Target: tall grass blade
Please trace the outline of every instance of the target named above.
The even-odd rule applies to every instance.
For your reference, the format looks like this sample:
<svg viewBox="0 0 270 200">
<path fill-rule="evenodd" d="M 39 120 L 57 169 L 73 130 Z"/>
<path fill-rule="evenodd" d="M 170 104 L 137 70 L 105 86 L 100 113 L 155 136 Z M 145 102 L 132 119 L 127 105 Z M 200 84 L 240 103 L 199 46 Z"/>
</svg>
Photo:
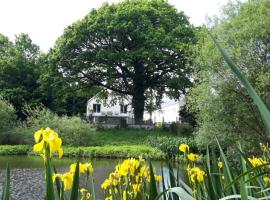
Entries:
<svg viewBox="0 0 270 200">
<path fill-rule="evenodd" d="M 8 163 L 6 170 L 6 175 L 4 185 L 2 196 L 2 198 L 0 199 L 5 200 L 9 200 L 10 198 L 10 168 Z"/>
<path fill-rule="evenodd" d="M 216 156 L 216 153 L 214 148 L 211 149 L 212 165 L 212 172 L 213 182 L 216 194 L 219 199 L 222 195 L 222 185 L 220 175 L 221 175 L 220 172 L 218 165 L 218 160 Z"/>
<path fill-rule="evenodd" d="M 237 195 L 232 195 L 219 199 L 222 200 L 236 199 L 241 199 L 241 195 L 239 194 L 235 194 Z M 251 197 L 249 195 L 248 200 L 259 200 L 257 198 Z"/>
<path fill-rule="evenodd" d="M 163 164 L 161 167 L 162 183 L 162 187 L 163 191 L 166 191 L 165 181 L 164 178 L 165 180 L 163 169 Z M 166 200 L 166 192 L 163 192 L 163 199 Z"/>
<path fill-rule="evenodd" d="M 149 162 L 150 178 L 150 185 L 149 198 L 150 200 L 155 199 L 158 195 L 157 185 L 156 182 L 154 174 L 153 167 L 151 161 Z"/>
<path fill-rule="evenodd" d="M 224 59 L 230 68 L 236 76 L 240 81 L 241 83 L 245 88 L 251 97 L 254 101 L 258 108 L 261 115 L 267 131 L 268 137 L 270 136 L 270 113 L 268 109 L 259 96 L 246 78 L 241 72 L 239 68 L 237 67 L 228 54 L 225 50 L 219 43 L 211 34 L 209 31 L 208 33 L 218 48 Z"/>
<path fill-rule="evenodd" d="M 56 177 L 55 181 L 56 185 L 56 186 L 58 197 L 60 197 L 61 191 L 61 182 L 59 177 Z M 54 167 L 53 167 L 55 175 L 56 173 L 57 175 L 57 169 Z"/>
<path fill-rule="evenodd" d="M 169 171 L 170 185 L 171 188 L 177 187 L 177 181 L 174 173 L 173 168 L 170 162 L 168 165 Z M 178 196 L 176 194 L 172 193 L 171 192 L 172 196 L 172 199 L 174 200 L 178 200 Z"/>
<path fill-rule="evenodd" d="M 246 200 L 248 200 L 248 191 L 247 186 L 248 188 L 248 183 L 246 183 L 246 181 L 248 178 L 248 173 L 245 177 L 244 175 L 240 180 L 240 189 L 241 199 Z M 246 162 L 244 158 L 240 155 L 241 163 L 242 167 L 242 171 L 243 173 L 247 171 Z M 240 150 L 241 151 L 242 151 L 240 143 L 239 142 L 238 147 Z"/>
<path fill-rule="evenodd" d="M 70 200 L 76 200 L 78 199 L 79 191 L 79 167 L 80 163 L 78 162 L 77 161 L 75 172 L 73 178 L 72 188 L 71 191 Z"/>
<path fill-rule="evenodd" d="M 225 182 L 233 182 L 233 179 L 232 174 L 229 167 L 227 159 L 217 139 L 216 139 L 219 149 L 221 158 L 223 165 L 223 171 L 225 179 Z M 236 189 L 236 185 L 234 183 L 232 184 L 231 185 L 232 193 L 234 194 L 238 194 Z"/>
<path fill-rule="evenodd" d="M 65 198 L 64 188 L 64 184 L 61 184 L 60 189 L 60 193 L 59 200 L 64 200 Z"/>
</svg>

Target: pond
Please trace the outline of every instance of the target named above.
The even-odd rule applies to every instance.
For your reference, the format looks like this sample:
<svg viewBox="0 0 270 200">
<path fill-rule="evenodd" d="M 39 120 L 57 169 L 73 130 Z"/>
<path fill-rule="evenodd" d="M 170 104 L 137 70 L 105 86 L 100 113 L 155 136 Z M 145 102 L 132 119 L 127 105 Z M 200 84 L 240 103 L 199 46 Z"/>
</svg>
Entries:
<svg viewBox="0 0 270 200">
<path fill-rule="evenodd" d="M 22 200 L 39 200 L 44 199 L 45 193 L 45 185 L 44 174 L 43 161 L 40 157 L 36 156 L 0 156 L 0 192 L 1 194 L 3 180 L 6 166 L 9 162 L 11 169 L 11 199 Z M 96 196 L 98 200 L 104 199 L 102 191 L 100 187 L 101 183 L 105 180 L 110 172 L 114 170 L 115 166 L 121 160 L 117 159 L 80 159 L 81 162 L 91 161 L 94 168 L 94 180 Z M 69 170 L 69 165 L 77 161 L 76 159 L 66 158 L 61 159 L 54 159 L 53 164 L 57 169 L 61 173 L 65 172 Z M 161 166 L 167 165 L 161 161 L 153 161 L 152 163 L 158 174 L 161 174 Z M 164 176 L 168 178 L 168 168 L 164 167 Z M 180 173 L 181 178 L 185 176 Z"/>
</svg>

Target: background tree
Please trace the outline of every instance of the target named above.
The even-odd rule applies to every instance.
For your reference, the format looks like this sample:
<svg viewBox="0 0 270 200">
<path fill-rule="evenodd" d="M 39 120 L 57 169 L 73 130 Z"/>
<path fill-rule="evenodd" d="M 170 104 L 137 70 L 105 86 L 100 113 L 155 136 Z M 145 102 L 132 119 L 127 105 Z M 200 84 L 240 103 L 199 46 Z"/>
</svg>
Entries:
<svg viewBox="0 0 270 200">
<path fill-rule="evenodd" d="M 53 68 L 50 61 L 50 54 L 46 54 L 40 53 L 39 48 L 36 44 L 35 45 L 27 34 L 21 34 L 16 37 L 15 42 L 11 42 L 8 38 L 0 34 L 0 95 L 14 106 L 17 115 L 20 119 L 24 120 L 26 116 L 24 112 L 24 106 L 33 107 L 42 105 L 61 115 L 82 115 L 85 111 L 86 103 L 92 90 L 87 90 L 89 91 L 86 95 L 79 87 L 79 85 L 72 85 L 66 81 L 62 74 Z"/>
<path fill-rule="evenodd" d="M 41 70 L 41 74 L 38 81 L 40 85 L 39 90 L 42 97 L 42 104 L 59 115 L 64 115 L 71 116 L 78 115 L 82 116 L 86 111 L 86 105 L 89 97 L 93 96 L 98 92 L 97 88 L 84 85 L 77 83 L 69 83 L 69 78 L 65 76 L 55 68 L 55 64 L 51 58 L 51 51 L 49 53 L 40 57 Z"/>
<path fill-rule="evenodd" d="M 265 130 L 259 113 L 252 100 L 236 78 L 227 67 L 223 59 L 209 36 L 203 28 L 198 35 L 199 40 L 197 48 L 196 62 L 196 76 L 199 82 L 192 89 L 189 96 L 189 103 L 197 114 L 196 117 L 199 128 L 197 134 L 197 142 L 202 147 L 211 144 L 216 144 L 215 135 L 225 147 L 231 147 L 239 140 L 249 152 L 257 148 L 254 144 L 268 140 L 265 136 Z M 224 9 L 222 16 L 218 19 L 214 20 L 215 22 L 211 29 L 212 34 L 217 36 L 222 45 L 228 50 L 234 61 L 240 68 L 262 98 L 266 105 L 270 106 L 270 56 L 270 14 L 269 0 L 252 0 L 242 4 L 228 4 Z"/>
<path fill-rule="evenodd" d="M 71 82 L 100 86 L 104 89 L 112 90 L 120 95 L 130 95 L 132 98 L 132 105 L 134 109 L 134 116 L 137 123 L 141 122 L 145 108 L 146 94 L 150 89 L 160 96 L 166 94 L 177 99 L 191 84 L 189 78 L 191 71 L 189 59 L 190 51 L 190 45 L 195 42 L 194 31 L 187 18 L 183 12 L 179 12 L 164 0 L 126 0 L 121 3 L 115 4 L 104 4 L 100 9 L 91 11 L 84 19 L 80 20 L 68 27 L 65 31 L 63 36 L 58 39 L 54 51 L 54 57 L 57 61 L 58 70 L 63 72 L 64 76 L 69 77 Z"/>
<path fill-rule="evenodd" d="M 23 115 L 22 109 L 25 104 L 33 105 L 41 102 L 40 96 L 38 90 L 39 85 L 37 81 L 40 75 L 39 68 L 38 57 L 39 59 L 39 47 L 33 43 L 27 34 L 21 34 L 16 37 L 14 44 L 6 37 L 0 34 L 0 50 L 1 54 L 0 61 L 0 94 L 6 99 L 13 105 L 15 109 L 17 114 L 20 118 L 24 118 L 24 113 Z"/>
</svg>

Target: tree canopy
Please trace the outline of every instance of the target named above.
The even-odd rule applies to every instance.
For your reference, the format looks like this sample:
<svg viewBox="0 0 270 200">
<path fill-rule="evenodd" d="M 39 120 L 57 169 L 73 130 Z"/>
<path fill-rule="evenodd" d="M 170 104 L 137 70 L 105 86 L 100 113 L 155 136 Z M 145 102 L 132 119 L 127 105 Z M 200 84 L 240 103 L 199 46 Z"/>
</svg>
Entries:
<svg viewBox="0 0 270 200">
<path fill-rule="evenodd" d="M 194 29 L 183 12 L 179 12 L 164 0 L 126 0 L 117 4 L 105 4 L 97 10 L 93 9 L 86 17 L 78 21 L 66 28 L 63 35 L 58 40 L 54 49 L 54 59 L 57 60 L 57 67 L 59 71 L 63 72 L 64 76 L 70 78 L 70 83 L 77 83 L 90 86 L 94 85 L 114 92 L 119 95 L 130 95 L 132 98 L 132 106 L 134 110 L 135 121 L 139 122 L 142 120 L 145 107 L 145 103 L 149 92 L 154 92 L 158 103 L 164 94 L 174 98 L 179 98 L 191 84 L 190 80 L 191 66 L 189 58 L 191 53 L 190 47 L 195 41 Z"/>
<path fill-rule="evenodd" d="M 16 38 L 14 43 L 10 41 L 6 36 L 0 35 L 0 52 L 1 56 L 0 63 L 0 93 L 4 98 L 8 100 L 12 103 L 16 110 L 19 117 L 23 117 L 22 109 L 23 105 L 27 103 L 31 104 L 40 103 L 40 98 L 38 90 L 39 85 L 37 81 L 39 77 L 39 70 L 40 68 L 38 63 L 39 53 L 39 47 L 33 43 L 27 34 L 19 34 Z"/>
<path fill-rule="evenodd" d="M 190 92 L 189 97 L 189 105 L 197 114 L 196 118 L 198 121 L 197 141 L 202 147 L 210 144 L 216 144 L 215 135 L 224 146 L 230 147 L 238 141 L 242 142 L 243 147 L 251 151 L 254 147 L 255 140 L 259 142 L 267 140 L 265 136 L 265 129 L 257 108 L 245 90 L 228 68 L 221 55 L 215 46 L 211 38 L 208 37 L 206 30 L 203 27 L 197 37 L 199 38 L 195 60 L 196 71 L 195 75 L 197 82 Z M 269 93 L 270 89 L 270 61 L 269 57 L 270 47 L 270 14 L 269 0 L 253 0 L 245 3 L 228 4 L 224 9 L 222 16 L 215 21 L 214 25 L 210 27 L 212 34 L 216 36 L 232 57 L 234 61 L 240 68 L 262 98 L 266 105 L 270 105 Z"/>
<path fill-rule="evenodd" d="M 17 116 L 21 119 L 25 119 L 26 116 L 23 109 L 27 106 L 33 107 L 43 105 L 59 114 L 72 115 L 82 114 L 85 113 L 85 106 L 88 98 L 75 86 L 71 86 L 67 83 L 62 75 L 52 67 L 52 63 L 49 58 L 50 56 L 46 54 L 40 53 L 39 48 L 36 44 L 35 45 L 27 34 L 20 34 L 16 37 L 14 42 L 10 41 L 8 38 L 1 34 L 0 35 L 0 94 L 3 98 L 11 103 L 16 111 Z"/>
</svg>

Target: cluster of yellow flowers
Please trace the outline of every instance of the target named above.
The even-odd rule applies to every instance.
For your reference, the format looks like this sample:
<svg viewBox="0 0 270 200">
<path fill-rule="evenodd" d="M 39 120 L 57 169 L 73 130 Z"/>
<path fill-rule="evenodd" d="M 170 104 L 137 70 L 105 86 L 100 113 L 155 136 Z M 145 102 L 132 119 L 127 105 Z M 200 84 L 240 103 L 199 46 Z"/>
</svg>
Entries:
<svg viewBox="0 0 270 200">
<path fill-rule="evenodd" d="M 34 152 L 39 153 L 40 153 L 44 160 L 45 160 L 46 156 L 46 151 L 49 151 L 50 155 L 51 158 L 53 154 L 57 152 L 59 156 L 59 158 L 62 158 L 64 151 L 63 153 L 62 144 L 62 140 L 55 131 L 49 128 L 45 128 L 47 129 L 41 129 L 35 132 L 34 134 L 34 138 L 36 143 L 33 148 Z M 74 174 L 76 169 L 76 163 L 74 163 L 70 165 L 70 171 L 62 174 L 57 173 L 57 174 L 53 174 L 52 179 L 54 183 L 58 177 L 62 182 L 64 186 L 64 191 L 68 190 L 72 187 Z M 89 162 L 85 163 L 79 163 L 79 173 L 81 174 L 85 173 L 88 175 L 92 174 L 94 170 L 92 164 Z M 83 188 L 79 191 L 81 192 L 82 200 L 93 199 L 89 191 Z"/>
<path fill-rule="evenodd" d="M 202 183 L 206 174 L 204 171 L 195 165 L 194 161 L 198 160 L 200 156 L 197 154 L 192 153 L 191 154 L 189 145 L 185 144 L 181 144 L 179 147 L 179 150 L 184 153 L 184 154 L 188 160 L 192 162 L 192 166 L 191 168 L 189 164 L 187 168 L 187 169 L 190 182 L 193 183 Z"/>
<path fill-rule="evenodd" d="M 82 197 L 81 200 L 92 200 L 93 199 L 91 194 L 87 189 L 83 188 L 81 188 L 80 191 Z"/>
<path fill-rule="evenodd" d="M 252 158 L 248 158 L 249 162 L 251 163 L 253 167 L 256 167 L 264 164 L 267 163 L 266 161 L 261 158 L 258 158 L 253 156 Z"/>
<path fill-rule="evenodd" d="M 194 162 L 194 161 L 198 160 L 200 156 L 198 154 L 190 153 L 190 147 L 186 144 L 182 144 L 179 146 L 179 150 L 185 154 L 189 160 Z"/>
<path fill-rule="evenodd" d="M 121 199 L 125 200 L 126 199 L 135 199 L 143 188 L 145 183 L 150 181 L 150 173 L 149 168 L 146 164 L 145 160 L 141 158 L 139 159 L 130 158 L 125 160 L 121 163 L 120 163 L 115 167 L 115 171 L 110 173 L 108 178 L 101 184 L 101 188 L 105 190 L 106 192 L 106 200 L 111 200 L 112 198 L 112 193 L 122 195 Z M 160 182 L 161 178 L 161 176 L 154 175 L 157 182 Z"/>
<path fill-rule="evenodd" d="M 60 159 L 63 155 L 62 142 L 62 140 L 55 131 L 49 128 L 45 128 L 47 129 L 41 129 L 38 131 L 34 133 L 34 138 L 36 143 L 33 148 L 34 152 L 38 153 L 41 152 L 41 156 L 45 159 L 45 151 L 48 146 L 49 146 L 50 156 L 52 156 L 57 151 Z"/>
<path fill-rule="evenodd" d="M 64 189 L 65 191 L 70 189 L 72 187 L 73 179 L 76 167 L 76 163 L 74 163 L 70 165 L 70 171 L 63 174 L 59 174 L 59 173 L 53 175 L 53 182 L 55 182 L 56 178 L 60 178 L 64 185 Z M 91 163 L 89 162 L 87 163 L 79 163 L 79 173 L 81 174 L 83 173 L 92 174 L 94 170 Z"/>
<path fill-rule="evenodd" d="M 198 167 L 195 166 L 191 168 L 189 166 L 187 170 L 188 170 L 188 175 L 191 181 L 194 183 L 197 181 L 199 182 L 203 182 L 204 180 L 205 172 Z"/>
</svg>

